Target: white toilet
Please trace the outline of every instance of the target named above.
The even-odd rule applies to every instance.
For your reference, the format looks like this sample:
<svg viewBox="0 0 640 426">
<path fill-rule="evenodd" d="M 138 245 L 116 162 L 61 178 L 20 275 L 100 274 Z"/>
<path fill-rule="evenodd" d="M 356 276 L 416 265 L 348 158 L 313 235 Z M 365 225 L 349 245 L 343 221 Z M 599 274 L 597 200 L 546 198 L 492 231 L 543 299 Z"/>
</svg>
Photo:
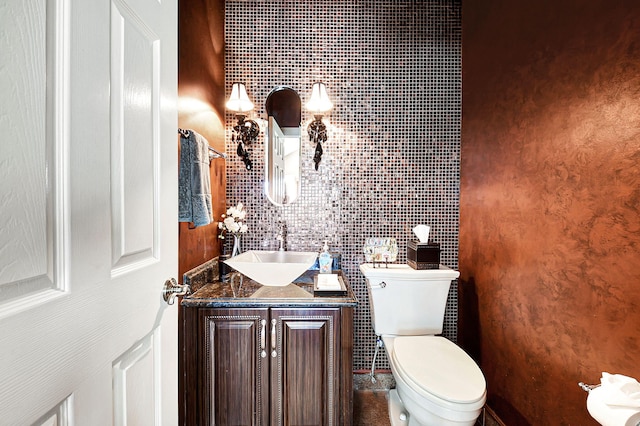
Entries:
<svg viewBox="0 0 640 426">
<path fill-rule="evenodd" d="M 459 276 L 459 272 L 441 265 L 439 269 L 415 270 L 407 265 L 393 264 L 374 268 L 372 264 L 363 264 L 359 267 L 366 278 L 370 304 L 372 323 L 376 335 L 381 336 L 386 349 L 397 389 L 390 391 L 389 413 L 392 426 L 422 426 L 474 425 L 486 400 L 486 384 L 483 374 L 473 359 L 454 343 L 443 337 L 435 335 L 442 333 L 445 309 L 451 281 Z"/>
</svg>

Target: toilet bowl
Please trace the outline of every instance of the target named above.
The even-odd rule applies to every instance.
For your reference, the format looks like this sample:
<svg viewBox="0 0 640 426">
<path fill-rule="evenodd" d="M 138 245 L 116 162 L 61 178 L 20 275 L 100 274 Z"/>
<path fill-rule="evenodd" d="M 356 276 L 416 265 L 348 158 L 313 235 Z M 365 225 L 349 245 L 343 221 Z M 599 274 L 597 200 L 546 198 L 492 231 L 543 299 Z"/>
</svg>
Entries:
<svg viewBox="0 0 640 426">
<path fill-rule="evenodd" d="M 413 270 L 407 265 L 391 265 L 387 268 L 376 268 L 368 263 L 359 266 L 366 278 L 371 308 L 372 325 L 377 335 L 382 337 L 397 388 L 390 392 L 389 413 L 392 426 L 453 426 L 473 426 L 486 400 L 486 384 L 483 374 L 473 359 L 454 343 L 441 336 L 447 297 L 451 281 L 459 276 L 458 272 L 443 266 L 434 270 Z"/>
<path fill-rule="evenodd" d="M 409 417 L 408 421 L 401 420 L 402 408 L 399 408 L 400 414 L 391 419 L 393 425 L 436 425 L 440 426 L 457 425 L 473 425 L 478 417 L 486 399 L 486 383 L 482 373 L 474 361 L 458 346 L 444 337 L 436 336 L 407 336 L 393 337 L 387 336 L 383 339 L 396 385 L 399 401 L 406 411 L 402 417 Z"/>
</svg>

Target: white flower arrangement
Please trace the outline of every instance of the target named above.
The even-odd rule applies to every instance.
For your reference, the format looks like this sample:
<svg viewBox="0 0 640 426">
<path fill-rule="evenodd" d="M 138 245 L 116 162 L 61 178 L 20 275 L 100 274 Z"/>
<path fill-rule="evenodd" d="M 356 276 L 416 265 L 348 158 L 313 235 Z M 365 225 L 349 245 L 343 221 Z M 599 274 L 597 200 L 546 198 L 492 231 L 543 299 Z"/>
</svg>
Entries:
<svg viewBox="0 0 640 426">
<path fill-rule="evenodd" d="M 238 236 L 239 234 L 246 233 L 248 229 L 247 225 L 243 222 L 246 216 L 246 212 L 242 203 L 238 203 L 238 205 L 234 207 L 229 207 L 225 214 L 222 214 L 222 221 L 218 223 L 218 227 L 221 231 L 218 237 L 221 239 L 225 239 L 225 231 L 231 232 L 234 236 Z"/>
</svg>

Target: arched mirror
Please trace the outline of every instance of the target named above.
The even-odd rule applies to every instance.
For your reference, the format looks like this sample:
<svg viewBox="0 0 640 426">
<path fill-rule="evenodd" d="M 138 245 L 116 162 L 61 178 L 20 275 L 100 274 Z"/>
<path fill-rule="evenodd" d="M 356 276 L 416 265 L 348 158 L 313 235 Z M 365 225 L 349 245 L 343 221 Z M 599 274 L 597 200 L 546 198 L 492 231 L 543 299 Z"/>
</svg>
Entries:
<svg viewBox="0 0 640 426">
<path fill-rule="evenodd" d="M 282 86 L 276 88 L 268 95 L 265 107 L 268 118 L 268 129 L 266 133 L 265 154 L 265 191 L 268 199 L 275 205 L 286 205 L 294 202 L 300 194 L 301 166 L 301 99 L 295 90 Z"/>
</svg>

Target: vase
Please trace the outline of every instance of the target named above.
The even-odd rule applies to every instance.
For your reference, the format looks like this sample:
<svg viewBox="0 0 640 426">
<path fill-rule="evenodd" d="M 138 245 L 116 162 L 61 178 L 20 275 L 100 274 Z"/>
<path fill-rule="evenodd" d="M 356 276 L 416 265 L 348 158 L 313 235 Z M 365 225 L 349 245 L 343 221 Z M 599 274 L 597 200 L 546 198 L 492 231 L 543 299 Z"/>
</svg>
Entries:
<svg viewBox="0 0 640 426">
<path fill-rule="evenodd" d="M 236 235 L 234 235 L 234 241 L 231 255 L 232 257 L 237 255 L 241 253 L 240 240 L 240 236 Z"/>
</svg>

